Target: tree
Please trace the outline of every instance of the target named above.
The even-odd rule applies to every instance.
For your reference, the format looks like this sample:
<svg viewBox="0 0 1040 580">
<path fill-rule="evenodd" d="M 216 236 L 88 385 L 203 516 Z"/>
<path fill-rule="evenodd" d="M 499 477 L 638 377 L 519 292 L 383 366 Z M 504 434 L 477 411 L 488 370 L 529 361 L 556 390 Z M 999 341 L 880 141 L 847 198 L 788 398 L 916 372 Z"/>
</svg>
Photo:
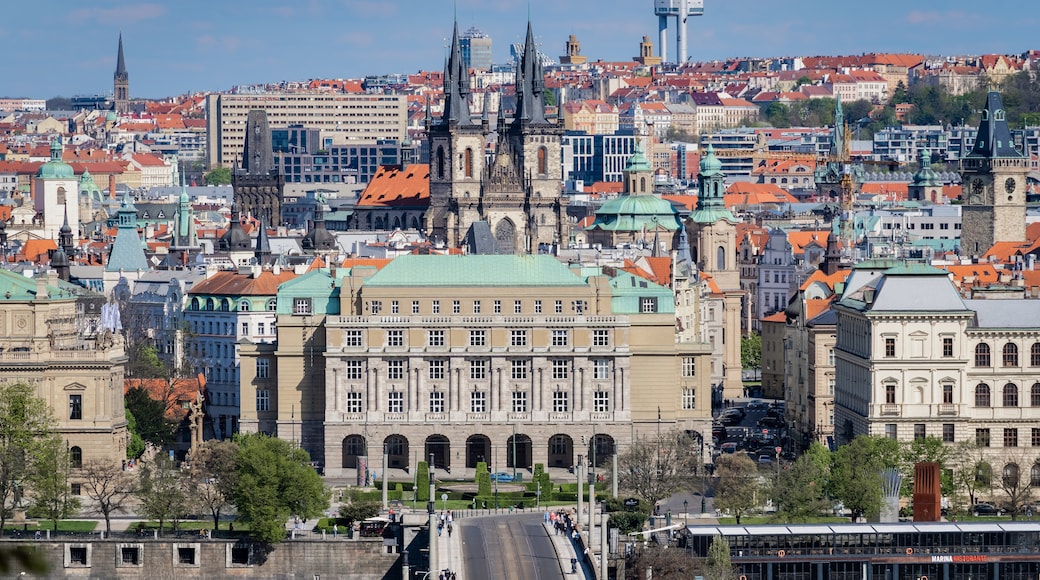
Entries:
<svg viewBox="0 0 1040 580">
<path fill-rule="evenodd" d="M 808 522 L 811 518 L 818 517 L 822 511 L 826 510 L 829 504 L 826 493 L 827 482 L 827 471 L 810 455 L 804 454 L 774 479 L 773 495 L 777 503 L 777 518 L 786 522 Z M 813 444 L 819 446 L 819 442 Z"/>
<path fill-rule="evenodd" d="M 738 525 L 743 515 L 756 505 L 756 496 L 759 489 L 758 471 L 757 466 L 746 454 L 723 454 L 716 459 L 715 474 L 717 478 L 715 497 L 715 504 L 719 509 L 732 512 Z"/>
<path fill-rule="evenodd" d="M 137 459 L 145 452 L 146 445 L 139 433 L 136 419 L 130 410 L 126 408 L 125 413 L 128 423 L 127 428 L 129 439 L 127 446 L 126 455 L 128 459 Z"/>
<path fill-rule="evenodd" d="M 632 552 L 631 561 L 624 566 L 630 573 L 627 577 L 636 578 L 643 578 L 645 571 L 652 569 L 653 578 L 694 578 L 699 575 L 702 566 L 690 551 L 654 543 L 650 543 Z M 645 577 L 651 576 L 647 573 Z"/>
<path fill-rule="evenodd" d="M 106 532 L 111 533 L 111 515 L 124 510 L 135 489 L 135 479 L 133 475 L 114 463 L 94 459 L 87 461 L 84 465 L 80 476 L 84 479 L 83 491 L 92 503 L 87 508 L 86 512 L 99 514 L 105 519 Z"/>
<path fill-rule="evenodd" d="M 224 167 L 217 167 L 204 174 L 204 180 L 207 185 L 215 186 L 231 184 L 232 180 L 231 170 Z"/>
<path fill-rule="evenodd" d="M 734 580 L 737 576 L 730 559 L 730 548 L 728 543 L 722 536 L 718 535 L 713 538 L 712 543 L 709 548 L 705 561 L 704 576 L 705 580 Z"/>
<path fill-rule="evenodd" d="M 786 128 L 791 126 L 790 118 L 791 110 L 787 104 L 774 101 L 765 107 L 764 116 L 767 122 L 772 126 L 776 128 Z"/>
<path fill-rule="evenodd" d="M 211 440 L 206 442 L 191 456 L 188 472 L 191 494 L 197 507 L 206 511 L 213 520 L 213 530 L 219 530 L 220 515 L 230 504 L 237 480 L 237 473 L 235 469 L 236 445 L 230 441 Z"/>
<path fill-rule="evenodd" d="M 136 420 L 137 431 L 142 439 L 146 442 L 151 443 L 162 448 L 172 441 L 175 427 L 165 418 L 166 409 L 163 402 L 153 399 L 145 389 L 135 386 L 128 391 L 125 397 L 125 405 L 127 410 L 132 413 Z"/>
<path fill-rule="evenodd" d="M 339 517 L 344 520 L 349 529 L 354 523 L 378 515 L 380 511 L 380 506 L 378 502 L 365 500 L 360 499 L 360 492 L 358 488 L 349 488 L 345 494 L 344 500 L 341 504 L 339 510 Z"/>
<path fill-rule="evenodd" d="M 700 461 L 699 446 L 691 437 L 680 431 L 669 431 L 649 440 L 643 440 L 631 446 L 628 452 L 618 458 L 619 483 L 620 487 L 642 498 L 652 505 L 658 501 L 684 488 L 695 474 L 697 466 Z"/>
<path fill-rule="evenodd" d="M 743 369 L 759 369 L 761 365 L 762 347 L 761 335 L 757 333 L 753 333 L 748 336 L 741 338 L 741 357 Z"/>
<path fill-rule="evenodd" d="M 1002 505 L 1014 521 L 1024 511 L 1027 505 L 1033 498 L 1033 491 L 1029 470 L 1035 461 L 1027 460 L 1023 454 L 1011 453 L 1003 457 L 1004 466 L 1000 477 L 996 478 L 995 485 L 997 490 L 1003 497 Z M 1025 469 L 1026 473 L 1021 472 Z"/>
<path fill-rule="evenodd" d="M 234 439 L 239 448 L 235 458 L 235 467 L 237 479 L 232 496 L 240 515 L 250 523 L 253 537 L 262 542 L 275 544 L 285 538 L 285 523 L 291 515 L 307 518 L 319 515 L 329 506 L 330 492 L 325 487 L 321 478 L 311 466 L 308 453 L 282 440 L 262 434 L 240 434 Z"/>
<path fill-rule="evenodd" d="M 915 465 L 922 462 L 939 463 L 941 493 L 945 496 L 951 495 L 954 491 L 953 478 L 953 473 L 950 467 L 952 447 L 943 442 L 940 438 L 932 436 L 912 440 L 904 444 L 903 460 L 906 470 L 904 477 L 904 495 L 912 495 L 912 490 Z"/>
<path fill-rule="evenodd" d="M 160 535 L 162 535 L 165 521 L 171 521 L 176 532 L 179 522 L 189 511 L 189 502 L 183 477 L 171 458 L 166 453 L 159 453 L 151 460 L 143 463 L 140 472 L 139 485 L 135 492 L 140 504 L 138 509 L 141 514 L 158 522 Z"/>
<path fill-rule="evenodd" d="M 876 518 L 880 512 L 883 490 L 883 471 L 888 468 L 898 469 L 900 465 L 900 450 L 898 441 L 885 437 L 860 435 L 834 453 L 830 482 L 832 495 L 843 502 L 852 512 L 854 517 Z"/>
<path fill-rule="evenodd" d="M 42 399 L 36 396 L 32 387 L 22 383 L 0 385 L 0 537 L 10 511 L 20 507 L 25 489 L 23 487 L 40 466 L 41 455 L 55 422 L 49 405 Z"/>
<path fill-rule="evenodd" d="M 52 433 L 44 438 L 40 443 L 36 467 L 29 479 L 32 495 L 32 514 L 52 521 L 52 528 L 56 530 L 58 520 L 72 516 L 80 507 L 80 499 L 70 494 L 69 476 L 70 472 L 70 454 L 65 442 L 56 434 Z"/>
<path fill-rule="evenodd" d="M 978 495 L 986 492 L 990 489 L 992 480 L 992 469 L 989 464 L 984 458 L 984 449 L 974 441 L 966 441 L 958 443 L 955 447 L 953 466 L 953 484 L 956 489 L 964 489 L 968 496 L 969 505 L 974 505 Z"/>
</svg>

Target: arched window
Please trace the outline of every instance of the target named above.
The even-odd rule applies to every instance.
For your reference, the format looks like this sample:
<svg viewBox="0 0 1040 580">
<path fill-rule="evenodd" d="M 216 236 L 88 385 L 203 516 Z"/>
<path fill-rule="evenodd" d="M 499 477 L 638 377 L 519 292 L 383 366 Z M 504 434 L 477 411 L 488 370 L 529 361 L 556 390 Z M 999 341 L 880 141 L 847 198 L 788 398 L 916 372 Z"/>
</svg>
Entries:
<svg viewBox="0 0 1040 580">
<path fill-rule="evenodd" d="M 464 167 L 465 177 L 469 178 L 473 178 L 473 152 L 471 148 L 467 148 L 465 151 L 464 160 Z"/>
<path fill-rule="evenodd" d="M 986 343 L 979 343 L 975 349 L 975 367 L 991 367 L 991 353 L 989 345 Z"/>
<path fill-rule="evenodd" d="M 1030 366 L 1037 367 L 1035 366 L 1040 366 L 1040 342 L 1031 344 L 1030 355 Z"/>
<path fill-rule="evenodd" d="M 74 447 L 69 448 L 69 457 L 70 467 L 75 468 L 82 468 L 83 464 L 82 452 L 81 448 L 77 446 L 72 446 Z"/>
<path fill-rule="evenodd" d="M 719 246 L 717 250 L 717 260 L 716 267 L 718 271 L 722 271 L 726 269 L 726 252 L 724 246 Z"/>
<path fill-rule="evenodd" d="M 241 300 L 239 303 L 239 311 L 249 311 L 250 309 L 250 304 L 248 300 Z"/>
<path fill-rule="evenodd" d="M 275 311 L 277 308 L 277 299 L 273 298 L 268 300 L 266 307 L 267 312 L 268 311 Z"/>
<path fill-rule="evenodd" d="M 543 175 L 547 174 L 547 149 L 544 147 L 540 147 L 538 151 L 537 156 L 538 174 Z"/>
<path fill-rule="evenodd" d="M 1014 463 L 1009 463 L 1005 465 L 1003 472 L 1003 481 L 1005 486 L 1012 489 L 1017 487 L 1020 474 L 1018 465 Z"/>
<path fill-rule="evenodd" d="M 1018 348 L 1016 344 L 1011 342 L 1004 344 L 1002 361 L 1004 367 L 1018 367 Z"/>
<path fill-rule="evenodd" d="M 1019 395 L 1017 385 L 1008 382 L 1003 389 L 1003 407 L 1017 407 L 1019 403 Z"/>
<path fill-rule="evenodd" d="M 644 177 L 640 177 L 640 182 L 639 193 L 643 194 L 647 193 L 647 189 L 646 178 Z"/>
<path fill-rule="evenodd" d="M 213 311 L 214 309 L 214 299 L 212 298 L 208 298 L 206 304 L 206 310 L 209 311 Z"/>
<path fill-rule="evenodd" d="M 975 388 L 975 407 L 991 407 L 991 394 L 989 384 L 981 383 Z"/>
<path fill-rule="evenodd" d="M 198 298 L 192 298 L 191 303 L 190 309 L 195 311 L 199 310 L 199 302 Z"/>
<path fill-rule="evenodd" d="M 1030 484 L 1032 487 L 1036 487 L 1040 486 L 1040 464 L 1035 464 L 1031 467 L 1030 474 Z"/>
<path fill-rule="evenodd" d="M 1030 395 L 1030 405 L 1033 407 L 1040 407 L 1040 383 L 1035 383 L 1031 386 Z"/>
<path fill-rule="evenodd" d="M 436 154 L 436 161 L 437 175 L 439 179 L 443 179 L 445 171 L 445 160 L 444 151 L 442 147 L 438 147 Z"/>
</svg>

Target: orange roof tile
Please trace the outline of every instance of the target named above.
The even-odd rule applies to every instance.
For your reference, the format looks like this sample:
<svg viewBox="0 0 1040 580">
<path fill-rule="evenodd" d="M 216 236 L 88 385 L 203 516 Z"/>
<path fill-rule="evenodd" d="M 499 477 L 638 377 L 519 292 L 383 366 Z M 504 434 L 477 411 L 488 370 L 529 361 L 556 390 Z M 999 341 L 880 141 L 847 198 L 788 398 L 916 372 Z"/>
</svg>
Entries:
<svg viewBox="0 0 1040 580">
<path fill-rule="evenodd" d="M 206 382 L 204 375 L 200 373 L 195 378 L 182 378 L 174 379 L 172 384 L 166 379 L 159 378 L 149 379 L 136 379 L 132 378 L 124 379 L 124 394 L 135 388 L 140 388 L 146 391 L 152 399 L 165 403 L 165 417 L 170 420 L 181 421 L 188 413 L 187 404 L 194 401 L 197 393 L 204 393 Z"/>
<path fill-rule="evenodd" d="M 236 271 L 223 271 L 217 272 L 203 281 L 196 282 L 189 291 L 190 294 L 275 296 L 279 285 L 296 277 L 294 271 L 282 269 L 276 276 L 271 270 L 263 270 L 257 278 L 244 274 L 240 274 Z"/>
<path fill-rule="evenodd" d="M 805 306 L 806 307 L 805 318 L 807 321 L 815 318 L 829 309 L 831 303 L 834 298 L 832 295 L 832 297 L 820 299 L 807 299 Z"/>
<path fill-rule="evenodd" d="M 430 184 L 429 186 L 430 170 L 428 164 L 410 164 L 403 170 L 396 166 L 383 166 L 371 180 L 362 193 L 356 205 L 361 207 L 370 206 L 381 207 L 392 206 L 424 206 L 429 204 Z"/>
<path fill-rule="evenodd" d="M 786 315 L 784 311 L 780 311 L 760 319 L 763 322 L 770 322 L 775 323 L 777 322 L 782 323 L 786 323 Z"/>
<path fill-rule="evenodd" d="M 56 250 L 58 246 L 54 240 L 44 239 L 31 239 L 24 242 L 19 254 L 19 260 L 24 260 L 36 263 L 43 261 L 49 261 L 49 251 Z"/>
<path fill-rule="evenodd" d="M 830 234 L 830 230 L 792 230 L 787 233 L 788 241 L 792 246 L 793 254 L 799 254 L 804 253 L 805 247 L 814 242 L 821 247 L 825 247 Z"/>
</svg>

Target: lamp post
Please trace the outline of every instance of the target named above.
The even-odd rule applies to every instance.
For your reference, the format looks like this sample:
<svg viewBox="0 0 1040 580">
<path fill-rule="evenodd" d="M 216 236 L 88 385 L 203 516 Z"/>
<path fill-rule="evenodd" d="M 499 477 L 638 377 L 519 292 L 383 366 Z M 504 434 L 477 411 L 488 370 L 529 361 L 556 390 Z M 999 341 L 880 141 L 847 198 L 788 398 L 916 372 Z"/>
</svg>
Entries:
<svg viewBox="0 0 1040 580">
<path fill-rule="evenodd" d="M 688 500 L 684 499 L 683 503 L 684 507 L 684 524 L 688 526 Z"/>
</svg>

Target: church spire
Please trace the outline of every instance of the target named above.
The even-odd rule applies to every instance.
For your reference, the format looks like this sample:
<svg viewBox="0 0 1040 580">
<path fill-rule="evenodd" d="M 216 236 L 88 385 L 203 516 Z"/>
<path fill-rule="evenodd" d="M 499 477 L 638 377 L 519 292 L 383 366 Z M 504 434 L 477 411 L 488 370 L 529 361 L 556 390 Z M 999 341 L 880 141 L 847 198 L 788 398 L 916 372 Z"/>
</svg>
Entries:
<svg viewBox="0 0 1040 580">
<path fill-rule="evenodd" d="M 120 32 L 119 37 L 118 44 L 117 63 L 115 73 L 115 80 L 126 79 L 128 75 L 125 64 L 122 36 Z"/>
<path fill-rule="evenodd" d="M 543 73 L 533 32 L 533 28 L 529 20 L 523 54 L 518 65 L 516 85 L 518 101 L 517 107 L 518 113 L 515 122 L 520 123 L 545 123 L 544 108 L 544 82 Z"/>
<path fill-rule="evenodd" d="M 115 112 L 123 114 L 129 112 L 129 77 L 125 63 L 122 36 L 120 32 L 118 44 L 117 63 L 114 75 L 113 97 Z"/>
<path fill-rule="evenodd" d="M 472 124 L 468 103 L 468 99 L 470 92 L 469 76 L 461 55 L 458 25 L 456 21 L 454 27 L 451 48 L 446 64 L 444 76 L 444 87 L 445 109 L 442 124 L 459 124 L 468 125 Z"/>
<path fill-rule="evenodd" d="M 987 94 L 987 100 L 982 115 L 973 149 L 969 152 L 969 157 L 980 157 L 988 159 L 999 158 L 1022 158 L 1023 154 L 1016 149 L 1006 119 L 1006 113 L 1003 107 L 1000 92 L 992 91 Z"/>
</svg>

